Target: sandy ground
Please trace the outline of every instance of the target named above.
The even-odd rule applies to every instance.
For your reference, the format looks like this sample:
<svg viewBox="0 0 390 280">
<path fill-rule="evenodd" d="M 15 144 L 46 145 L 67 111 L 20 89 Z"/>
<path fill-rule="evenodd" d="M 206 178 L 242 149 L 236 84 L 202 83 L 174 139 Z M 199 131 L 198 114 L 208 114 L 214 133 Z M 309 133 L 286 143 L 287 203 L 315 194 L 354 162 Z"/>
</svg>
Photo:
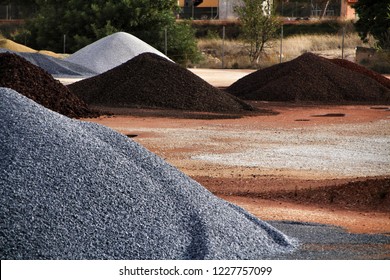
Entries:
<svg viewBox="0 0 390 280">
<path fill-rule="evenodd" d="M 390 233 L 390 194 L 389 190 L 390 166 L 390 112 L 387 106 L 319 106 L 270 103 L 257 103 L 257 106 L 279 113 L 271 115 L 248 116 L 234 119 L 186 119 L 170 117 L 136 116 L 119 116 L 102 117 L 91 121 L 105 125 L 131 137 L 181 170 L 221 197 L 243 207 L 263 220 L 286 220 L 323 223 L 345 227 L 348 231 L 356 233 Z M 336 203 L 332 201 L 313 201 L 307 198 L 289 199 L 292 193 L 308 190 L 326 193 L 338 186 L 352 182 L 364 182 L 374 178 L 374 183 L 369 183 L 369 189 L 354 192 L 353 186 L 348 189 L 347 196 Z M 378 199 L 369 202 L 363 201 L 352 206 L 347 202 L 360 196 L 362 191 L 367 196 L 378 196 Z M 382 194 L 378 194 L 378 187 L 383 187 Z M 280 195 L 281 190 L 287 193 L 286 197 Z"/>
<path fill-rule="evenodd" d="M 263 220 L 284 220 L 319 223 L 340 226 L 352 233 L 390 233 L 390 103 L 382 106 L 358 105 L 303 105 L 261 102 L 253 102 L 254 105 L 271 113 L 235 118 L 219 118 L 214 119 L 194 114 L 197 118 L 188 118 L 188 113 L 177 111 L 165 112 L 149 110 L 118 110 L 114 116 L 106 116 L 89 120 L 112 128 L 132 138 L 193 178 L 217 195 L 246 209 Z M 224 70 L 192 69 L 190 70 L 216 87 L 225 87 L 254 70 Z"/>
<path fill-rule="evenodd" d="M 257 70 L 245 69 L 208 69 L 194 68 L 189 70 L 195 74 L 201 77 L 209 83 L 216 87 L 227 87 L 243 77 Z"/>
<path fill-rule="evenodd" d="M 209 83 L 217 87 L 227 87 L 239 79 L 255 71 L 250 69 L 209 69 L 195 68 L 191 68 L 190 71 L 197 75 L 201 77 Z M 77 78 L 71 77 L 56 77 L 59 81 L 65 85 L 67 85 L 76 82 L 89 77 L 81 77 Z"/>
</svg>

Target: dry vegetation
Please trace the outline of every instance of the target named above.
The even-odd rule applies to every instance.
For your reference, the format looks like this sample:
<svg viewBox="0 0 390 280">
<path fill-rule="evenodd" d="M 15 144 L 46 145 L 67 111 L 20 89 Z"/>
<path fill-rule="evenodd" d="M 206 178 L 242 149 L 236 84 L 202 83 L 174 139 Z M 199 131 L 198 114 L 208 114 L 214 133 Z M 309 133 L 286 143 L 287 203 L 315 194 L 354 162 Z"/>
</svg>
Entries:
<svg viewBox="0 0 390 280">
<path fill-rule="evenodd" d="M 204 60 L 195 66 L 203 68 L 222 68 L 222 57 L 224 57 L 224 68 L 264 68 L 279 62 L 280 60 L 280 40 L 275 40 L 270 43 L 259 65 L 251 65 L 246 48 L 242 42 L 238 40 L 225 40 L 224 42 L 219 38 L 212 38 L 208 39 L 199 39 L 198 46 L 203 54 Z M 311 52 L 331 58 L 341 58 L 342 54 L 342 36 L 338 34 L 333 35 L 297 35 L 288 37 L 283 40 L 283 61 L 287 61 L 295 58 L 306 52 Z M 354 60 L 356 46 L 364 45 L 356 33 L 350 33 L 345 36 L 344 43 L 344 57 L 350 60 Z"/>
</svg>

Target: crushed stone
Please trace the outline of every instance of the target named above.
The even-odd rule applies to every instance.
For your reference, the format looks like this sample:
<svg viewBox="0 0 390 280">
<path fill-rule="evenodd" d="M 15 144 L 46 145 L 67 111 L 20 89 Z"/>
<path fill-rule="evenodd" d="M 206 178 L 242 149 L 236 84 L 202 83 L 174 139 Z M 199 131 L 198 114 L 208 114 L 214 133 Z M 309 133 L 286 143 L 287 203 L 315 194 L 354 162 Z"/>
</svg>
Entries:
<svg viewBox="0 0 390 280">
<path fill-rule="evenodd" d="M 47 109 L 11 89 L 0 88 L 0 145 L 2 153 L 0 164 L 0 259 L 258 259 L 275 257 L 295 250 L 297 241 L 288 237 L 268 224 L 256 218 L 240 208 L 216 197 L 192 179 L 127 137 L 101 125 L 71 119 Z"/>
<path fill-rule="evenodd" d="M 55 77 L 75 77 L 73 76 L 82 77 L 87 77 L 96 75 L 97 73 L 80 65 L 57 58 L 39 53 L 23 52 L 15 52 L 4 49 L 0 49 L 0 53 L 4 53 L 8 52 L 13 53 L 20 56 L 28 61 L 33 64 L 41 68 L 47 72 Z"/>
<path fill-rule="evenodd" d="M 167 59 L 170 59 L 159 51 L 143 41 L 128 33 L 124 32 L 118 32 L 105 37 L 79 50 L 64 60 L 78 64 L 79 64 L 100 74 L 122 64 L 140 54 L 147 52 L 156 54 Z"/>
<path fill-rule="evenodd" d="M 339 59 L 335 58 L 337 59 L 331 59 L 330 61 L 340 66 L 345 68 L 367 76 L 372 78 L 378 82 L 379 83 L 388 88 L 390 88 L 390 79 L 388 79 L 382 75 L 365 67 L 353 62 L 343 59 Z"/>
<path fill-rule="evenodd" d="M 305 53 L 297 58 L 288 62 L 283 63 L 259 70 L 246 76 L 232 84 L 226 91 L 244 100 L 285 101 L 291 101 L 296 102 L 303 101 L 332 103 L 349 102 L 355 102 L 386 103 L 390 102 L 390 89 L 377 82 L 376 80 L 364 74 L 340 66 L 326 59 L 311 53 Z"/>
<path fill-rule="evenodd" d="M 194 111 L 235 113 L 255 110 L 252 106 L 234 96 L 215 88 L 188 70 L 164 58 L 152 53 L 143 53 L 121 65 L 102 74 L 68 85 L 70 90 L 84 100 L 87 104 L 111 107 L 156 108 L 165 108 Z"/>
<path fill-rule="evenodd" d="M 67 116 L 76 118 L 87 117 L 96 117 L 98 114 L 89 109 L 87 105 L 79 98 L 68 90 L 66 86 L 57 81 L 48 73 L 39 67 L 29 62 L 20 56 L 10 53 L 0 53 L 0 86 L 13 89 L 51 110 L 58 112 Z"/>
</svg>

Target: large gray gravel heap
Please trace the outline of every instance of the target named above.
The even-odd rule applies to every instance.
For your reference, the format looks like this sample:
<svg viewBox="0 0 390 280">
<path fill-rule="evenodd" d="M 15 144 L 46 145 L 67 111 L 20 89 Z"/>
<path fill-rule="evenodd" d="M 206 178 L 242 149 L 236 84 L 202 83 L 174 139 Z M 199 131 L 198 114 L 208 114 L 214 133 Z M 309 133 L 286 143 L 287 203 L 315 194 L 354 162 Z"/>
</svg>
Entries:
<svg viewBox="0 0 390 280">
<path fill-rule="evenodd" d="M 103 126 L 71 119 L 51 111 L 10 89 L 0 88 L 0 126 L 2 130 L 0 137 L 1 158 L 0 165 L 0 219 L 1 223 L 0 242 L 0 259 L 260 259 L 280 256 L 295 249 L 296 242 L 266 223 L 252 216 L 240 208 L 214 196 L 203 187 L 155 155 L 125 136 Z"/>
<path fill-rule="evenodd" d="M 135 57 L 140 54 L 148 52 L 153 53 L 168 59 L 170 59 L 159 51 L 143 41 L 132 35 L 124 32 L 118 32 L 105 37 L 81 49 L 67 58 L 66 61 L 76 63 L 88 68 L 100 74 L 118 66 Z"/>
<path fill-rule="evenodd" d="M 97 73 L 85 67 L 78 64 L 45 55 L 38 53 L 16 52 L 4 49 L 0 49 L 0 53 L 5 53 L 7 52 L 16 54 L 22 57 L 33 64 L 43 69 L 50 74 L 54 76 L 62 77 L 85 76 L 93 76 L 97 74 Z"/>
</svg>

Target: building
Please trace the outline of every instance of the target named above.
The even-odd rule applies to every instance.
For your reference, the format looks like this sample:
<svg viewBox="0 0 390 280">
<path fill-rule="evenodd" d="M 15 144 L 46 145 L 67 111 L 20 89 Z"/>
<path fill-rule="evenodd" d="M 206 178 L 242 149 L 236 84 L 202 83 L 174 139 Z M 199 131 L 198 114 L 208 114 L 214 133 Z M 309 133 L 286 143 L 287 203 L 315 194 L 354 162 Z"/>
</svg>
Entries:
<svg viewBox="0 0 390 280">
<path fill-rule="evenodd" d="M 180 18 L 206 19 L 213 19 L 218 18 L 219 14 L 219 0 L 203 0 L 202 3 L 201 3 L 196 6 L 192 5 L 193 0 L 178 0 L 178 4 L 181 9 L 180 15 L 179 13 Z"/>
<path fill-rule="evenodd" d="M 242 0 L 208 0 L 198 1 L 203 3 L 196 6 L 192 5 L 193 0 L 178 0 L 178 5 L 182 8 L 182 12 L 180 14 L 181 18 L 206 19 L 218 19 L 222 20 L 237 19 L 237 16 L 234 11 L 236 6 L 242 5 Z M 269 6 L 264 2 L 264 11 L 269 14 L 270 11 Z M 269 0 L 266 2 L 270 2 L 272 7 L 273 0 Z"/>
<path fill-rule="evenodd" d="M 355 10 L 352 6 L 358 2 L 358 0 L 341 0 L 341 7 L 340 16 L 342 19 L 349 20 L 355 20 L 357 19 L 357 15 Z"/>
</svg>

